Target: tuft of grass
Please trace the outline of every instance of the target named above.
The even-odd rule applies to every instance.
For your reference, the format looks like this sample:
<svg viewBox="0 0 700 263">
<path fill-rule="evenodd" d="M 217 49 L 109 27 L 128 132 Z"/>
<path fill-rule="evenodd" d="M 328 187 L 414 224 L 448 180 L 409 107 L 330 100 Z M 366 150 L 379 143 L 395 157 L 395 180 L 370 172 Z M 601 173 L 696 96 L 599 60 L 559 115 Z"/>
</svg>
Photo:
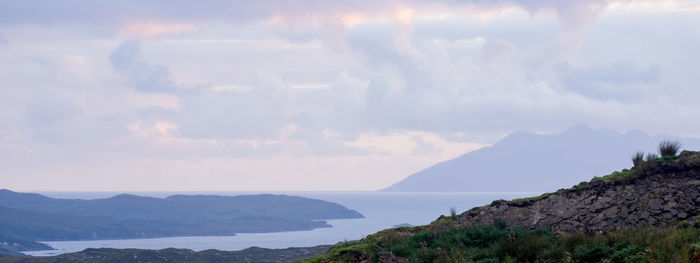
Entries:
<svg viewBox="0 0 700 263">
<path fill-rule="evenodd" d="M 633 168 L 638 168 L 643 165 L 645 153 L 641 151 L 638 151 L 632 156 Z"/>
<path fill-rule="evenodd" d="M 673 156 L 675 156 L 679 151 L 681 147 L 681 144 L 676 140 L 664 140 L 660 142 L 658 147 L 659 153 L 662 157 Z"/>
</svg>

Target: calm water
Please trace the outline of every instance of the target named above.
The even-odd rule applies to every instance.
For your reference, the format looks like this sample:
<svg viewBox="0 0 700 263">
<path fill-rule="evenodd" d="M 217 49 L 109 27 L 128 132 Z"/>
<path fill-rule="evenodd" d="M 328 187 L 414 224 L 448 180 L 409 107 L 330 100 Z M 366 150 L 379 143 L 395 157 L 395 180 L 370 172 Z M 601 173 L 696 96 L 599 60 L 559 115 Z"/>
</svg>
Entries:
<svg viewBox="0 0 700 263">
<path fill-rule="evenodd" d="M 473 207 L 488 204 L 495 199 L 511 199 L 535 195 L 539 193 L 394 193 L 372 192 L 286 192 L 274 194 L 284 194 L 300 196 L 330 201 L 358 211 L 364 215 L 363 219 L 328 220 L 333 227 L 314 230 L 251 234 L 241 234 L 234 236 L 174 237 L 162 238 L 115 240 L 69 241 L 55 241 L 43 242 L 58 250 L 27 252 L 31 255 L 54 255 L 79 251 L 89 248 L 139 248 L 144 249 L 185 248 L 199 251 L 207 249 L 230 250 L 239 250 L 254 246 L 269 248 L 303 247 L 325 244 L 333 244 L 347 240 L 356 240 L 373 233 L 400 224 L 422 225 L 431 222 L 441 215 L 449 213 L 450 207 L 454 207 L 459 213 Z M 89 199 L 110 197 L 119 193 L 110 193 L 98 192 L 94 193 L 52 192 L 43 194 L 57 198 L 76 198 Z M 223 195 L 256 194 L 251 192 L 192 192 L 188 193 L 156 192 L 134 192 L 133 194 L 145 196 L 164 197 L 174 194 L 210 194 Z"/>
</svg>

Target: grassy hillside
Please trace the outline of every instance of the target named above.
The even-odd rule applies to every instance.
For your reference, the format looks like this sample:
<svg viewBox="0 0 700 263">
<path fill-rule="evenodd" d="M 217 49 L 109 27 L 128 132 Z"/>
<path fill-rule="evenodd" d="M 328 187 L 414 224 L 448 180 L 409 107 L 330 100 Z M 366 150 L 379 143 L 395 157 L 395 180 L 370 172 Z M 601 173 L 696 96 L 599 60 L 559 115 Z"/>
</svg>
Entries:
<svg viewBox="0 0 700 263">
<path fill-rule="evenodd" d="M 693 227 L 657 229 L 644 229 L 617 231 L 597 235 L 575 234 L 556 235 L 546 230 L 527 230 L 503 223 L 490 225 L 472 226 L 439 231 L 435 231 L 424 229 L 414 233 L 415 229 L 408 228 L 383 231 L 367 237 L 362 241 L 347 242 L 333 247 L 331 252 L 301 262 L 379 262 L 380 252 L 390 252 L 397 258 L 407 259 L 411 262 L 565 262 L 648 262 L 680 263 L 700 262 L 700 229 Z"/>
</svg>

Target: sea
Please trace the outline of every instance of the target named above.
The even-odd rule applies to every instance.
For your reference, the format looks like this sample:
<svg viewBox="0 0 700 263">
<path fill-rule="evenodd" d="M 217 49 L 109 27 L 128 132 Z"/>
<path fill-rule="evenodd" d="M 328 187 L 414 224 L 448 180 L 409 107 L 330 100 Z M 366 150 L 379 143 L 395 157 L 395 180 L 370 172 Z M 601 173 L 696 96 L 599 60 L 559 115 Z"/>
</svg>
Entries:
<svg viewBox="0 0 700 263">
<path fill-rule="evenodd" d="M 41 241 L 56 250 L 30 251 L 24 253 L 34 256 L 48 256 L 81 251 L 88 248 L 128 248 L 149 249 L 182 248 L 197 251 L 212 249 L 231 251 L 240 250 L 251 247 L 274 248 L 305 247 L 332 244 L 359 239 L 384 229 L 406 224 L 415 226 L 428 224 L 442 215 L 449 215 L 452 207 L 459 213 L 475 207 L 490 204 L 493 200 L 504 199 L 508 200 L 518 198 L 538 195 L 541 193 L 452 192 L 448 193 L 440 192 L 127 192 L 135 195 L 155 197 L 165 197 L 176 194 L 194 195 L 199 194 L 216 195 L 271 194 L 281 194 L 319 199 L 337 203 L 361 213 L 366 217 L 357 219 L 326 220 L 333 227 L 304 231 L 296 231 L 265 233 L 243 233 L 232 236 L 199 236 L 134 239 L 67 241 Z M 124 192 L 45 192 L 41 194 L 56 198 L 85 199 L 107 198 Z"/>
</svg>

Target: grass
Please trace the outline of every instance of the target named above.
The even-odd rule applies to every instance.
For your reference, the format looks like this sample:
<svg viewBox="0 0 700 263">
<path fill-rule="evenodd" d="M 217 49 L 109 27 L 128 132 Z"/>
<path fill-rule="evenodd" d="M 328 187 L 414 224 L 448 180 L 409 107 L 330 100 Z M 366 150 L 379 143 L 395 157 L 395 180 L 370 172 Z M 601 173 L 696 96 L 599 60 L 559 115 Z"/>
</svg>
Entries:
<svg viewBox="0 0 700 263">
<path fill-rule="evenodd" d="M 673 263 L 696 262 L 700 259 L 700 229 L 692 227 L 672 229 L 643 229 L 619 231 L 593 235 L 577 234 L 559 235 L 543 230 L 524 230 L 512 225 L 498 222 L 492 225 L 471 226 L 439 231 L 424 230 L 412 236 L 401 235 L 391 231 L 384 231 L 368 237 L 362 242 L 347 243 L 334 246 L 330 252 L 302 262 L 349 262 L 360 259 L 370 262 L 377 262 L 377 253 L 388 250 L 398 257 L 405 258 L 412 262 L 664 262 Z"/>
<path fill-rule="evenodd" d="M 644 164 L 644 159 L 645 153 L 641 151 L 637 151 L 632 157 L 633 166 L 634 168 L 638 168 L 642 165 Z"/>
<path fill-rule="evenodd" d="M 671 156 L 672 156 L 676 155 L 679 151 L 681 147 L 681 145 L 678 141 L 674 140 L 664 140 L 659 143 L 658 150 L 662 157 Z"/>
<path fill-rule="evenodd" d="M 601 177 L 595 177 L 590 181 L 593 182 L 598 181 L 602 181 L 607 183 L 620 181 L 632 179 L 637 178 L 639 174 L 638 171 L 634 170 L 625 170 L 621 171 L 616 171 L 608 175 Z"/>
</svg>

